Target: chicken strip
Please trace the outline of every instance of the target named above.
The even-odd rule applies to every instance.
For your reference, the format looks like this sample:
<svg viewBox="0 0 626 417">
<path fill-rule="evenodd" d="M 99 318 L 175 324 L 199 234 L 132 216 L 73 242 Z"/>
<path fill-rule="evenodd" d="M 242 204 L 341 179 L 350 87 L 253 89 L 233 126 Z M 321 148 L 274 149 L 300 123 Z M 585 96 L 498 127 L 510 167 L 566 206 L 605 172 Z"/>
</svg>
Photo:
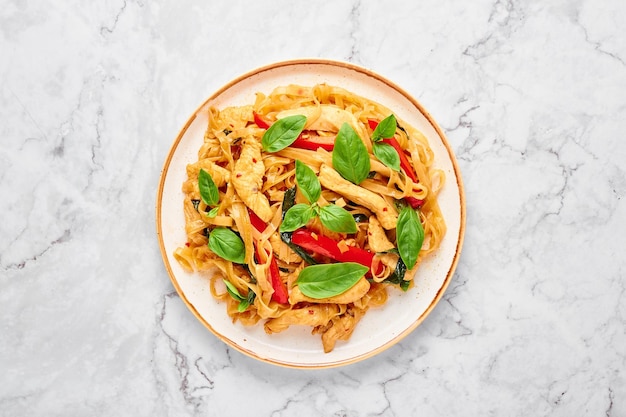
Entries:
<svg viewBox="0 0 626 417">
<path fill-rule="evenodd" d="M 332 320 L 332 326 L 322 334 L 322 340 L 325 353 L 332 351 L 335 345 L 337 340 L 348 340 L 355 328 L 357 324 L 364 315 L 366 310 L 357 309 L 351 308 L 346 313 L 339 317 Z"/>
<path fill-rule="evenodd" d="M 192 164 L 188 164 L 186 169 L 188 177 L 191 178 L 197 179 L 200 170 L 203 169 L 208 172 L 211 176 L 213 181 L 218 188 L 224 186 L 230 179 L 230 171 L 216 164 L 208 159 L 202 159 L 197 162 Z"/>
<path fill-rule="evenodd" d="M 370 216 L 369 220 L 368 231 L 368 241 L 370 248 L 373 252 L 385 252 L 395 248 L 394 244 L 388 239 L 383 228 L 378 220 L 375 216 Z"/>
<path fill-rule="evenodd" d="M 299 263 L 303 259 L 293 251 L 287 244 L 283 242 L 277 231 L 270 236 L 269 240 L 273 250 L 274 255 L 283 261 L 287 263 Z"/>
<path fill-rule="evenodd" d="M 230 171 L 217 165 L 208 159 L 204 159 L 192 164 L 188 164 L 186 168 L 188 180 L 183 183 L 182 191 L 188 194 L 194 199 L 199 199 L 200 197 L 198 182 L 198 175 L 201 169 L 203 169 L 210 174 L 213 181 L 218 188 L 220 188 L 230 181 Z"/>
<path fill-rule="evenodd" d="M 375 213 L 383 228 L 388 230 L 396 227 L 398 215 L 395 208 L 391 205 L 379 195 L 354 184 L 341 177 L 339 173 L 327 165 L 323 164 L 320 167 L 319 179 L 322 186 L 338 193 L 357 204 L 364 206 Z"/>
<path fill-rule="evenodd" d="M 247 138 L 243 142 L 240 156 L 234 167 L 234 174 L 231 179 L 235 190 L 245 205 L 260 217 L 264 222 L 269 222 L 273 216 L 273 212 L 266 196 L 261 192 L 265 170 L 261 154 L 261 144 L 253 138 Z"/>
<path fill-rule="evenodd" d="M 240 106 L 228 107 L 221 110 L 219 115 L 220 119 L 230 122 L 230 129 L 238 129 L 246 127 L 246 125 L 254 120 L 253 113 L 253 107 L 251 104 L 246 106 Z"/>
</svg>

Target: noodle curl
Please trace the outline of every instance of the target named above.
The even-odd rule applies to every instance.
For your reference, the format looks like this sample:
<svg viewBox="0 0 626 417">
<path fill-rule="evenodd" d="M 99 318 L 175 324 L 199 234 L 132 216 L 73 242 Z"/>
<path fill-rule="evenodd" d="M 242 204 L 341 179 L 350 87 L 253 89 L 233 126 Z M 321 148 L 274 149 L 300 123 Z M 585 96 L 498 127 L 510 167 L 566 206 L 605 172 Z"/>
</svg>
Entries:
<svg viewBox="0 0 626 417">
<path fill-rule="evenodd" d="M 281 332 L 293 325 L 311 326 L 313 334 L 320 335 L 324 351 L 329 353 L 338 342 L 348 340 L 360 320 L 370 308 L 383 306 L 387 301 L 389 288 L 410 289 L 413 285 L 413 276 L 421 261 L 439 247 L 446 232 L 446 226 L 437 202 L 437 194 L 445 182 L 445 174 L 434 166 L 434 155 L 425 136 L 418 130 L 398 118 L 394 135 L 384 141 L 394 146 L 403 163 L 398 171 L 375 156 L 373 137 L 377 124 L 392 114 L 391 110 L 375 102 L 335 86 L 320 84 L 312 86 L 288 85 L 275 88 L 269 95 L 257 92 L 254 104 L 218 109 L 211 106 L 204 142 L 198 151 L 198 161 L 187 165 L 187 180 L 182 184 L 187 243 L 175 250 L 174 256 L 186 271 L 202 271 L 210 274 L 210 292 L 215 299 L 225 304 L 227 313 L 233 320 L 249 326 L 262 324 L 267 334 Z M 310 265 L 342 262 L 311 247 L 329 245 L 338 255 L 356 253 L 367 255 L 369 271 L 348 289 L 330 297 L 310 297 L 298 286 L 300 273 Z M 371 169 L 366 179 L 357 184 L 346 181 L 333 167 L 333 141 L 346 123 L 358 135 L 366 149 Z M 311 203 L 318 209 L 333 204 L 348 212 L 356 223 L 356 233 L 331 231 L 318 216 L 310 219 L 297 232 L 280 232 L 287 206 Z M 424 234 L 414 267 L 407 268 L 399 249 L 397 224 L 400 212 L 408 207 L 415 211 Z M 262 140 L 268 128 L 279 120 L 294 115 L 303 115 L 307 120 L 297 142 L 271 153 L 264 150 Z M 211 248 L 210 235 L 217 228 L 232 231 L 243 244 L 243 263 L 227 260 Z M 296 160 L 312 169 L 322 185 L 318 202 L 308 202 L 296 182 Z M 201 171 L 209 174 L 219 194 L 218 204 L 209 204 L 202 198 Z M 298 245 L 293 242 L 298 236 L 312 239 L 313 246 Z"/>
</svg>

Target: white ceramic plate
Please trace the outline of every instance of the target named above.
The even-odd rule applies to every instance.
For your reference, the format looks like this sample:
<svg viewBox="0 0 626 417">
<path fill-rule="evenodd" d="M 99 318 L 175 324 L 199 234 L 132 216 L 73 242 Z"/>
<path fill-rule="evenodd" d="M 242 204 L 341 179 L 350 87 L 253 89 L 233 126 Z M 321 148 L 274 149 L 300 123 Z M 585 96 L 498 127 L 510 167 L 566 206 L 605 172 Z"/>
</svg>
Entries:
<svg viewBox="0 0 626 417">
<path fill-rule="evenodd" d="M 160 180 L 156 208 L 157 232 L 164 263 L 174 286 L 191 311 L 206 327 L 227 344 L 244 353 L 260 360 L 283 366 L 302 368 L 322 368 L 338 366 L 356 362 L 372 356 L 395 344 L 417 327 L 433 309 L 442 296 L 451 279 L 460 255 L 465 225 L 465 202 L 460 172 L 451 149 L 442 131 L 424 108 L 404 90 L 382 77 L 368 70 L 347 63 L 325 60 L 298 60 L 278 63 L 257 69 L 234 80 L 217 91 L 193 113 L 174 142 L 165 162 Z M 359 323 L 349 341 L 339 341 L 332 352 L 324 353 L 319 335 L 311 335 L 309 326 L 293 326 L 283 333 L 266 335 L 262 325 L 247 327 L 231 321 L 223 305 L 212 298 L 208 286 L 208 278 L 199 273 L 186 273 L 173 257 L 174 250 L 186 242 L 181 186 L 186 177 L 185 165 L 196 161 L 207 124 L 207 108 L 250 104 L 254 102 L 256 92 L 270 93 L 277 86 L 295 84 L 311 86 L 318 83 L 341 86 L 352 92 L 378 102 L 391 109 L 399 117 L 420 130 L 426 135 L 435 154 L 436 165 L 445 171 L 446 182 L 438 198 L 447 226 L 447 232 L 440 248 L 423 262 L 415 278 L 415 286 L 406 293 L 390 288 L 388 301 L 382 308 L 372 308 Z"/>
</svg>

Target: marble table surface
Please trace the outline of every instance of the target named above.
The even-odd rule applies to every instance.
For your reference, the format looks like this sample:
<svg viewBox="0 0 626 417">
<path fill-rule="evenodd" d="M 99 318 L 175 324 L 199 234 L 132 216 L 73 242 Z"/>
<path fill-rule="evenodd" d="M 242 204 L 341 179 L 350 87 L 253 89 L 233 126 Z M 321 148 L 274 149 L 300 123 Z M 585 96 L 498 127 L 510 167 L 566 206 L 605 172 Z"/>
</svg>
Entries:
<svg viewBox="0 0 626 417">
<path fill-rule="evenodd" d="M 6 0 L 0 2 L 0 389 L 0 416 L 230 416 L 626 416 L 626 259 L 626 2 L 619 0 L 570 0 L 386 1 L 171 1 L 41 2 Z M 340 60 L 363 66 L 397 83 L 427 107 L 447 135 L 463 174 L 467 203 L 467 226 L 462 257 L 445 296 L 421 326 L 395 346 L 368 360 L 343 367 L 319 370 L 290 369 L 260 362 L 226 346 L 195 319 L 175 291 L 162 262 L 155 228 L 155 203 L 160 171 L 175 136 L 195 108 L 219 87 L 246 72 L 277 61 L 308 57 Z"/>
</svg>

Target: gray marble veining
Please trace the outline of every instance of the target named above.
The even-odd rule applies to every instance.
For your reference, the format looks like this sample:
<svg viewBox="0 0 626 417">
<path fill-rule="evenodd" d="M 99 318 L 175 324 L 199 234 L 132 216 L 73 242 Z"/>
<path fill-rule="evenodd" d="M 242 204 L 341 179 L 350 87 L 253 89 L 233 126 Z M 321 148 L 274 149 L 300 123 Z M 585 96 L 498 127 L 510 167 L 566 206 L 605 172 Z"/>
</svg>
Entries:
<svg viewBox="0 0 626 417">
<path fill-rule="evenodd" d="M 8 0 L 0 10 L 0 416 L 120 415 L 415 416 L 626 416 L 626 194 L 626 3 L 619 0 L 476 1 L 372 2 L 353 0 L 339 2 L 135 1 L 39 3 Z M 397 83 L 423 103 L 445 131 L 459 161 L 465 184 L 468 216 L 464 250 L 455 276 L 440 304 L 421 326 L 403 341 L 372 359 L 337 369 L 306 371 L 280 368 L 251 359 L 227 347 L 198 322 L 176 294 L 161 261 L 154 225 L 154 206 L 160 170 L 173 140 L 191 112 L 221 85 L 250 70 L 275 61 L 306 57 L 338 59 L 365 66 Z"/>
</svg>

